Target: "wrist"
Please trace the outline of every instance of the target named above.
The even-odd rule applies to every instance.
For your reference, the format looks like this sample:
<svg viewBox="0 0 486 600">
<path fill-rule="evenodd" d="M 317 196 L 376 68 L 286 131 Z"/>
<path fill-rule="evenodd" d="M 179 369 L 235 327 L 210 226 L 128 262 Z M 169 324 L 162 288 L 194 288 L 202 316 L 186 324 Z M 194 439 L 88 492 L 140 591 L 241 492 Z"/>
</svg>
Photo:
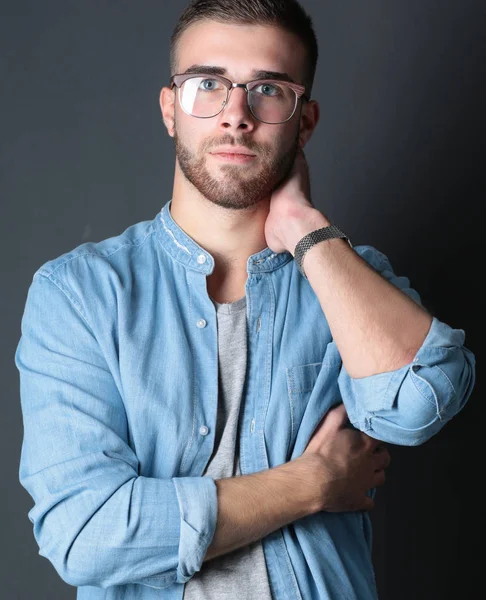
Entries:
<svg viewBox="0 0 486 600">
<path fill-rule="evenodd" d="M 294 256 L 295 254 L 295 248 L 297 244 L 304 236 L 317 229 L 329 226 L 331 223 L 319 210 L 312 207 L 306 207 L 303 209 L 299 209 L 287 217 L 281 228 L 282 233 L 283 243 L 287 250 Z"/>
<path fill-rule="evenodd" d="M 305 507 L 305 512 L 309 515 L 324 510 L 323 505 L 323 494 L 322 475 L 323 471 L 322 464 L 320 457 L 312 453 L 305 453 L 282 466 L 286 468 L 292 479 L 293 489 L 299 490 L 300 499 Z"/>
</svg>

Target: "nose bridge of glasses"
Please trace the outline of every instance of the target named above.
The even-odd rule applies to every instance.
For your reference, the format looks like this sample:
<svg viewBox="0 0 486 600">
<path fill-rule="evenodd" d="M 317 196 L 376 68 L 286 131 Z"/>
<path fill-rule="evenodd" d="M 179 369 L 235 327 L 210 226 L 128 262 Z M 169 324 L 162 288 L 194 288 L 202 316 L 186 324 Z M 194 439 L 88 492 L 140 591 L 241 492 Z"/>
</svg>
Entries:
<svg viewBox="0 0 486 600">
<path fill-rule="evenodd" d="M 223 102 L 223 106 L 225 109 L 230 101 L 234 87 L 235 88 L 243 88 L 245 92 L 244 97 L 244 101 L 245 105 L 248 105 L 249 99 L 247 84 L 240 83 L 236 83 L 232 82 L 231 87 L 227 88 L 228 90 L 227 96 L 225 102 Z"/>
</svg>

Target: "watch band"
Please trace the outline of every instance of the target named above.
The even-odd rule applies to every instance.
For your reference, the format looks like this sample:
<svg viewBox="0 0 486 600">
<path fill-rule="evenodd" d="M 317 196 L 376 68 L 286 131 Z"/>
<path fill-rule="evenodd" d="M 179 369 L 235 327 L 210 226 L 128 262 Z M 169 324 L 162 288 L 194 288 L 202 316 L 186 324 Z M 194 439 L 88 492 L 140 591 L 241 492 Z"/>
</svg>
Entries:
<svg viewBox="0 0 486 600">
<path fill-rule="evenodd" d="M 294 253 L 294 259 L 301 273 L 305 279 L 307 279 L 303 267 L 303 258 L 307 251 L 319 242 L 334 238 L 344 238 L 349 244 L 351 248 L 353 247 L 348 237 L 335 225 L 331 225 L 313 231 L 302 238 L 296 245 Z"/>
</svg>

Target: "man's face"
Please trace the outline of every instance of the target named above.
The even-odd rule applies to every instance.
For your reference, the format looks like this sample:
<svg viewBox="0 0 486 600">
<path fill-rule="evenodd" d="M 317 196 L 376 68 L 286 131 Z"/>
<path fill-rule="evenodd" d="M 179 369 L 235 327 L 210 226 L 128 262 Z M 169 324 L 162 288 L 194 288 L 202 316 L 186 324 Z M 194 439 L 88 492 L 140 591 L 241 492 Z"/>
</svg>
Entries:
<svg viewBox="0 0 486 600">
<path fill-rule="evenodd" d="M 301 103 L 300 99 L 293 117 L 288 122 L 281 124 L 268 124 L 258 121 L 251 113 L 247 104 L 247 92 L 241 88 L 232 88 L 228 103 L 223 111 L 212 118 L 197 118 L 185 113 L 176 98 L 174 110 L 174 141 L 177 160 L 184 175 L 205 198 L 219 206 L 232 209 L 244 209 L 252 206 L 271 194 L 272 190 L 287 176 L 293 164 L 299 145 Z M 296 83 L 302 83 L 303 68 L 305 63 L 305 51 L 297 37 L 283 30 L 271 27 L 225 24 L 209 21 L 204 21 L 191 26 L 182 34 L 179 45 L 177 73 L 182 73 L 194 65 L 216 66 L 225 68 L 223 75 L 234 82 L 245 83 L 255 78 L 252 74 L 253 69 L 287 73 Z M 240 163 L 226 160 L 212 154 L 222 146 L 242 146 L 256 156 L 250 160 Z"/>
</svg>

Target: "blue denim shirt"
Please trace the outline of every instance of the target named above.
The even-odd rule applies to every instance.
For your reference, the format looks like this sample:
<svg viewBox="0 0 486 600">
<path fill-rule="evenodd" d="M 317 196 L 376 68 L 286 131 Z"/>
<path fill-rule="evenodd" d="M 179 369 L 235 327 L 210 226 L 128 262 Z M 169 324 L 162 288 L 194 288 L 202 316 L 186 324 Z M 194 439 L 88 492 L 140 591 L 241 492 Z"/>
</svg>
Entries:
<svg viewBox="0 0 486 600">
<path fill-rule="evenodd" d="M 64 581 L 78 587 L 78 599 L 182 599 L 183 585 L 199 569 L 214 534 L 217 518 L 217 490 L 213 477 L 201 476 L 212 454 L 218 401 L 218 359 L 216 310 L 207 292 L 206 277 L 214 271 L 214 258 L 181 229 L 170 216 L 170 199 L 154 219 L 134 224 L 119 235 L 97 242 L 88 242 L 42 265 L 34 274 L 27 296 L 15 361 L 20 374 L 20 390 L 24 429 L 19 478 L 35 503 L 28 514 L 41 556 L 48 558 Z M 302 455 L 318 423 L 332 406 L 344 401 L 351 424 L 375 438 L 398 445 L 419 445 L 435 434 L 465 405 L 475 381 L 475 357 L 464 345 L 465 333 L 434 318 L 427 337 L 411 363 L 397 370 L 356 379 L 347 374 L 315 292 L 299 272 L 290 252 L 274 253 L 268 247 L 248 258 L 246 290 L 248 338 L 248 365 L 239 432 L 240 464 L 243 475 L 274 467 Z M 322 511 L 293 522 L 262 539 L 272 592 L 275 599 L 370 600 L 377 598 L 371 555 L 372 534 L 368 512 L 329 513 Z M 373 268 L 419 303 L 420 299 L 405 277 L 396 276 L 386 256 L 369 245 L 353 247 Z"/>
</svg>

